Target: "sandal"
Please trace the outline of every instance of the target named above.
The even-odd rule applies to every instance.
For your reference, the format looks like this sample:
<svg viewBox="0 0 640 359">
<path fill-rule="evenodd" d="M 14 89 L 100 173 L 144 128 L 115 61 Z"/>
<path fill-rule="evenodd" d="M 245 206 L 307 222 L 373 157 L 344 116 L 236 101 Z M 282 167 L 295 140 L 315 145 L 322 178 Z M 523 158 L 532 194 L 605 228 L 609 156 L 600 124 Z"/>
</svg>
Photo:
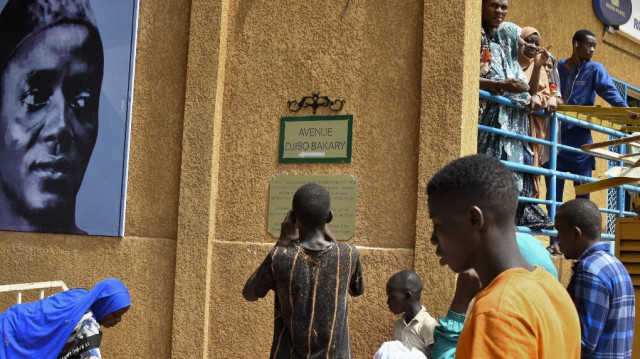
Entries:
<svg viewBox="0 0 640 359">
<path fill-rule="evenodd" d="M 559 248 L 559 245 L 557 244 L 551 244 L 546 248 L 552 256 L 558 256 L 562 255 L 562 253 Z"/>
<path fill-rule="evenodd" d="M 528 226 L 530 228 L 536 230 L 553 230 L 554 228 L 554 222 L 552 221 L 546 221 L 548 222 L 539 223 L 534 225 Z"/>
</svg>

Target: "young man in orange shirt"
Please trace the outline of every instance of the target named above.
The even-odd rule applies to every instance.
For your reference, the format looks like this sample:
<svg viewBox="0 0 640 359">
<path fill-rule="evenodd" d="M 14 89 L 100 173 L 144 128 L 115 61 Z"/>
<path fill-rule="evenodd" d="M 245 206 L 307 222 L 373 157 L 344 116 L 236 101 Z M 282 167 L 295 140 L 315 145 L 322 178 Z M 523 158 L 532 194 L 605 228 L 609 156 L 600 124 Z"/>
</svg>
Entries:
<svg viewBox="0 0 640 359">
<path fill-rule="evenodd" d="M 455 160 L 443 168 L 432 178 L 427 187 L 429 213 L 434 226 L 431 240 L 442 265 L 448 265 L 454 272 L 459 273 L 474 269 L 482 286 L 475 296 L 475 301 L 458 339 L 455 356 L 459 358 L 580 358 L 580 326 L 577 313 L 569 295 L 556 279 L 542 268 L 529 265 L 521 254 L 516 242 L 515 214 L 518 201 L 518 192 L 513 173 L 498 160 L 486 155 L 474 155 Z"/>
</svg>

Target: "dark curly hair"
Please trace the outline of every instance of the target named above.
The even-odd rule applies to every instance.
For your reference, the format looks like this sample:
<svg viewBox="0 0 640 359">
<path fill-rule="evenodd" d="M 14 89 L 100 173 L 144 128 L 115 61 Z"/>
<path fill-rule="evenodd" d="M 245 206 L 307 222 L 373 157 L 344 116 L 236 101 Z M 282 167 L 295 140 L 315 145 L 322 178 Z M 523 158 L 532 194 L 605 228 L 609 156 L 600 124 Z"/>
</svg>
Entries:
<svg viewBox="0 0 640 359">
<path fill-rule="evenodd" d="M 579 43 L 586 39 L 587 36 L 590 36 L 595 37 L 595 34 L 589 30 L 585 29 L 581 29 L 583 30 L 578 30 L 574 35 L 572 41 L 573 42 L 577 42 Z"/>
<path fill-rule="evenodd" d="M 502 163 L 497 159 L 491 156 L 483 154 L 478 154 L 457 159 L 448 164 L 437 172 L 427 185 L 427 196 L 454 201 L 463 199 L 485 211 L 488 211 L 495 214 L 497 218 L 502 218 L 514 223 L 519 193 L 513 173 Z"/>
<path fill-rule="evenodd" d="M 326 224 L 330 211 L 330 194 L 324 187 L 315 183 L 307 183 L 299 188 L 295 193 L 293 197 L 292 206 L 297 221 L 299 221 L 306 226 L 317 227 Z"/>
<path fill-rule="evenodd" d="M 577 227 L 590 239 L 596 239 L 600 238 L 602 230 L 602 217 L 598 207 L 594 202 L 584 198 L 578 198 L 566 202 L 558 208 L 556 218 L 566 221 L 571 227 Z"/>
</svg>

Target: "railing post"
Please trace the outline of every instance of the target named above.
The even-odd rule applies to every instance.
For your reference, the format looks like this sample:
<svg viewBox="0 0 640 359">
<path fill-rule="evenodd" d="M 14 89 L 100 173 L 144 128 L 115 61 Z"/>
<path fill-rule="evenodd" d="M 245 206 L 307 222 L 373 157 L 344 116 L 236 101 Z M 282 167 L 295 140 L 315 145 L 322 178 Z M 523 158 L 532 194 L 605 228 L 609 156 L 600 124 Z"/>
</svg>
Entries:
<svg viewBox="0 0 640 359">
<path fill-rule="evenodd" d="M 22 292 L 20 291 L 18 291 L 17 296 L 17 304 L 21 304 L 22 302 Z"/>
<path fill-rule="evenodd" d="M 549 199 L 552 203 L 549 208 L 549 212 L 548 214 L 551 220 L 555 222 L 556 207 L 557 203 L 556 202 L 557 174 L 556 176 L 557 164 L 558 124 L 556 113 L 554 112 L 549 116 L 550 134 L 550 141 L 552 145 L 550 149 L 549 162 L 549 168 L 552 172 L 551 179 L 549 182 L 549 188 L 547 188 L 549 195 Z"/>
<path fill-rule="evenodd" d="M 618 198 L 617 202 L 618 206 L 618 212 L 617 217 L 624 217 L 625 193 L 623 188 L 621 187 L 616 187 Z M 621 143 L 620 148 L 620 154 L 625 156 L 626 152 L 626 145 Z M 624 162 L 620 161 L 617 166 L 624 166 Z"/>
</svg>

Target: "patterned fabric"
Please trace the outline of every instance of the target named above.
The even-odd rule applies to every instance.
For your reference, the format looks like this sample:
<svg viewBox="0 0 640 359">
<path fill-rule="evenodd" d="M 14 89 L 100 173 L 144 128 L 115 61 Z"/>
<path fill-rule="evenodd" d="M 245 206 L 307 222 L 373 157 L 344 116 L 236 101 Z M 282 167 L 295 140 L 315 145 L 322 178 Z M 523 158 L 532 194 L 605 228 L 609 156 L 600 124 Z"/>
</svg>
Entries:
<svg viewBox="0 0 640 359">
<path fill-rule="evenodd" d="M 351 341 L 348 325 L 348 295 L 357 296 L 364 292 L 364 287 L 358 251 L 354 245 L 343 243 L 334 243 L 321 251 L 313 251 L 302 247 L 295 242 L 285 247 L 277 246 L 272 249 L 256 272 L 256 285 L 254 294 L 258 297 L 263 297 L 271 290 L 275 290 L 274 334 L 270 358 L 352 358 Z"/>
<path fill-rule="evenodd" d="M 481 41 L 480 64 L 480 75 L 485 76 L 489 72 L 491 56 L 491 41 L 489 37 L 486 33 L 482 27 L 481 30 Z"/>
<path fill-rule="evenodd" d="M 534 229 L 550 229 L 553 227 L 553 223 L 550 218 L 537 203 L 519 202 L 516 213 L 516 225 L 528 227 Z M 533 198 L 536 194 L 535 181 L 535 175 L 528 173 L 521 173 L 522 181 L 522 188 L 520 196 Z M 523 151 L 523 164 L 528 165 L 534 165 L 534 155 L 529 151 Z"/>
<path fill-rule="evenodd" d="M 90 337 L 100 335 L 100 326 L 91 311 L 87 311 L 76 326 L 68 339 L 63 350 L 58 357 L 65 357 L 75 347 L 86 341 Z M 87 359 L 102 359 L 99 348 L 91 348 L 78 354 L 80 356 L 70 357 L 68 358 Z"/>
<path fill-rule="evenodd" d="M 526 77 L 517 61 L 518 55 L 518 39 L 520 35 L 521 29 L 513 23 L 502 23 L 491 35 L 495 42 L 491 44 L 491 62 L 490 71 L 486 78 L 494 80 L 502 80 L 508 78 L 515 78 L 526 82 Z M 493 102 L 489 102 L 480 120 L 480 124 L 519 134 L 527 135 L 529 131 L 528 111 L 526 107 L 530 100 L 529 92 L 517 93 L 504 92 L 504 96 L 512 100 L 517 107 L 506 106 Z M 479 131 L 478 138 L 478 153 L 484 153 L 505 160 L 518 163 L 523 163 L 523 152 L 528 149 L 524 142 L 484 131 Z M 517 173 L 516 177 L 519 191 L 523 188 L 522 173 Z"/>
<path fill-rule="evenodd" d="M 0 60 L 0 68 L 4 67 L 5 63 L 12 55 L 14 50 L 29 36 L 52 26 L 66 22 L 82 23 L 93 30 L 93 34 L 99 37 L 95 19 L 88 0 L 9 0 L 0 14 Z"/>
<path fill-rule="evenodd" d="M 480 78 L 486 78 L 490 70 L 491 52 L 491 41 L 489 37 L 482 27 L 481 30 L 481 40 L 480 63 Z M 484 99 L 479 99 L 478 119 L 481 119 L 484 111 L 486 107 L 488 101 Z"/>
<path fill-rule="evenodd" d="M 582 358 L 631 358 L 635 312 L 635 303 L 634 290 L 628 272 L 618 259 L 609 253 L 609 243 L 599 243 L 592 246 L 583 253 L 574 266 L 574 272 L 567 289 L 576 306 L 579 315 L 581 328 Z"/>
</svg>

